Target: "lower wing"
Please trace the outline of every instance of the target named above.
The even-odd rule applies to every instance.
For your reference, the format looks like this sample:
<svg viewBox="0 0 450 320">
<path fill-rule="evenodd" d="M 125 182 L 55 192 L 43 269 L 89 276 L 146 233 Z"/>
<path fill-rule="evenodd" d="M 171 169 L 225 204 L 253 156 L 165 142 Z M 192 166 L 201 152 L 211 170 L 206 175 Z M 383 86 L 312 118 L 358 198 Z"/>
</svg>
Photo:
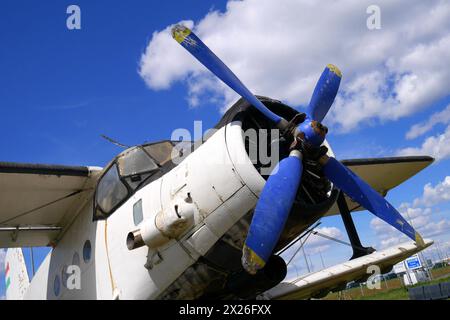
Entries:
<svg viewBox="0 0 450 320">
<path fill-rule="evenodd" d="M 396 264 L 401 261 L 433 244 L 433 240 L 425 239 L 425 247 L 420 247 L 412 241 L 405 243 L 380 251 L 333 266 L 314 273 L 308 274 L 289 281 L 282 282 L 273 288 L 267 291 L 259 297 L 263 299 L 305 299 L 313 297 L 320 297 L 337 288 L 344 288 L 347 283 L 356 280 L 360 280 L 369 277 L 372 273 L 367 270 L 372 265 L 378 266 L 382 272 L 390 269 Z"/>
</svg>

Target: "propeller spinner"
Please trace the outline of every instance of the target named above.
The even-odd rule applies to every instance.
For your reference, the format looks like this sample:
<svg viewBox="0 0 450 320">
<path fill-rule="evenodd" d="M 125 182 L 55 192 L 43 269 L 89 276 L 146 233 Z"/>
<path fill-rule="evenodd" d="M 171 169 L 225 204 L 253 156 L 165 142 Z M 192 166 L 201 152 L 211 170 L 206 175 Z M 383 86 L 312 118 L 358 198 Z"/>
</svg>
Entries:
<svg viewBox="0 0 450 320">
<path fill-rule="evenodd" d="M 329 129 L 321 124 L 335 99 L 342 76 L 341 72 L 336 66 L 328 64 L 318 81 L 307 109 L 306 118 L 298 127 L 290 131 L 294 142 L 289 155 L 278 163 L 274 173 L 270 175 L 262 191 L 255 209 L 245 244 L 243 249 L 242 264 L 245 270 L 252 274 L 263 268 L 271 255 L 281 235 L 295 199 L 301 180 L 303 168 L 303 158 L 308 157 L 311 151 L 317 150 L 322 144 Z M 422 238 L 408 223 L 392 205 L 360 178 L 334 158 L 324 155 L 318 161 L 323 167 L 323 171 L 326 177 L 341 190 L 372 213 L 402 232 L 422 246 L 424 245 Z M 200 62 L 226 84 L 245 99 L 282 130 L 288 129 L 289 122 L 272 112 L 253 95 L 250 91 L 224 63 L 189 29 L 180 25 L 175 25 L 172 30 L 172 36 L 190 53 Z"/>
</svg>

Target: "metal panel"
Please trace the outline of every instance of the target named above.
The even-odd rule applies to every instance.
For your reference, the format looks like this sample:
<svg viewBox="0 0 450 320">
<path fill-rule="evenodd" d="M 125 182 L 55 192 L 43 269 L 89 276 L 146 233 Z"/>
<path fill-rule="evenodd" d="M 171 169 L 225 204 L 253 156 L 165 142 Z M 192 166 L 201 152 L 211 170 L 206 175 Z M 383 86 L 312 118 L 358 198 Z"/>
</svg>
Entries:
<svg viewBox="0 0 450 320">
<path fill-rule="evenodd" d="M 197 253 L 201 255 L 205 255 L 212 246 L 219 238 L 209 229 L 207 225 L 204 225 L 196 231 L 192 236 L 187 239 L 187 244 L 191 246 Z"/>
</svg>

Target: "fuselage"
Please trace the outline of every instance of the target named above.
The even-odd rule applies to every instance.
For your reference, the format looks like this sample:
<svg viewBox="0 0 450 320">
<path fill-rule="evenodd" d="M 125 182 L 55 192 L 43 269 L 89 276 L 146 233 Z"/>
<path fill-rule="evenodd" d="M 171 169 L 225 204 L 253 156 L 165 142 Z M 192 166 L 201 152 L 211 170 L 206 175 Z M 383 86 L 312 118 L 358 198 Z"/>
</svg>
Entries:
<svg viewBox="0 0 450 320">
<path fill-rule="evenodd" d="M 257 143 L 259 151 L 261 137 L 257 136 L 254 142 L 245 131 L 254 125 L 248 120 L 249 106 L 240 106 L 236 106 L 234 112 L 228 112 L 219 124 L 216 132 L 190 154 L 185 154 L 163 170 L 149 178 L 107 215 L 98 217 L 97 211 L 99 192 L 89 201 L 84 204 L 75 220 L 64 232 L 35 275 L 24 299 L 177 299 L 251 297 L 274 286 L 284 278 L 283 271 L 278 272 L 277 261 L 270 272 L 256 280 L 247 275 L 241 266 L 240 255 L 254 208 L 269 173 L 283 155 L 282 147 L 277 152 L 277 157 L 270 158 L 271 163 L 261 163 L 260 155 L 251 156 L 251 143 Z M 326 212 L 335 200 L 332 190 L 326 184 L 320 192 L 308 189 L 308 178 L 304 178 L 304 187 L 278 245 L 278 249 L 282 248 Z M 188 205 L 192 214 L 191 220 L 172 237 L 165 233 L 160 240 L 130 250 L 127 246 L 127 237 L 131 232 L 144 229 L 144 225 L 153 227 L 152 223 L 159 226 L 168 223 L 169 215 Z M 67 267 L 77 265 L 81 271 L 79 288 L 73 288 L 66 283 L 71 274 L 67 272 Z M 107 176 L 110 169 L 121 161 L 115 160 L 104 169 L 103 177 Z M 270 139 L 264 143 L 270 145 L 274 136 L 270 133 Z M 258 122 L 258 114 L 252 119 Z"/>
</svg>

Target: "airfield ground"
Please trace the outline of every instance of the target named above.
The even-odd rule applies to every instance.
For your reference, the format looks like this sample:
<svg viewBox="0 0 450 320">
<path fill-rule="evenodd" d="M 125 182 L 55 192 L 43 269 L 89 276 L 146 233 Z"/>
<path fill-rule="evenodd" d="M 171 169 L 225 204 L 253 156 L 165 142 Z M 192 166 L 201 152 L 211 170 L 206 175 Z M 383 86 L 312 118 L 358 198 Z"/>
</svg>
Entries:
<svg viewBox="0 0 450 320">
<path fill-rule="evenodd" d="M 366 286 L 357 287 L 334 293 L 331 293 L 324 298 L 326 300 L 409 300 L 407 289 L 403 285 L 399 278 L 395 278 L 386 281 L 382 281 L 380 289 L 369 290 Z M 433 280 L 417 284 L 420 285 L 433 284 L 443 282 L 450 281 L 450 266 L 447 267 L 431 270 Z"/>
</svg>

